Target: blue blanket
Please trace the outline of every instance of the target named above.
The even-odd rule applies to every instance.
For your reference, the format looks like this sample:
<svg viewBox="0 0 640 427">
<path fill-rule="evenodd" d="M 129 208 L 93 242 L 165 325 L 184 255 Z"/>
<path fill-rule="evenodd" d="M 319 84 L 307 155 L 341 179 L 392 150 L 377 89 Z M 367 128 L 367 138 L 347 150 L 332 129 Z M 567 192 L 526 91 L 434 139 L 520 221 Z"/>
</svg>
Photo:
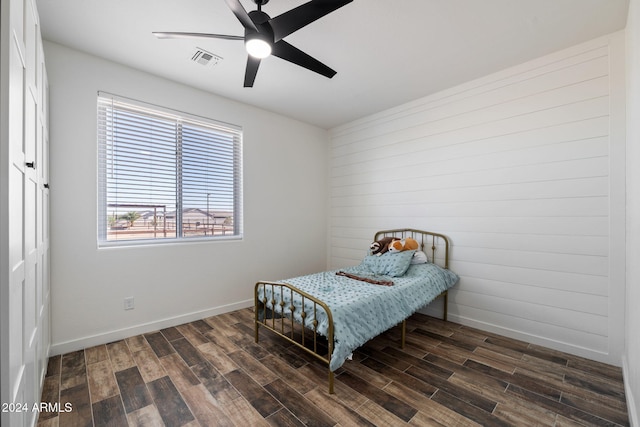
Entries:
<svg viewBox="0 0 640 427">
<path fill-rule="evenodd" d="M 325 302 L 331 310 L 334 323 L 334 348 L 329 367 L 332 372 L 340 367 L 353 351 L 371 339 L 401 322 L 422 307 L 434 300 L 439 294 L 453 286 L 458 280 L 457 274 L 433 264 L 413 264 L 402 277 L 374 276 L 359 266 L 308 275 L 282 281 L 291 285 Z M 268 295 L 267 307 L 279 313 L 281 296 L 285 303 L 284 316 L 290 316 L 289 306 L 293 303 L 295 319 L 301 323 L 302 303 L 298 296 L 291 301 L 290 293 L 286 292 L 282 295 Z M 337 270 L 378 280 L 392 280 L 395 286 L 383 286 L 336 275 Z M 319 307 L 317 314 L 318 332 L 326 336 L 328 328 L 327 314 Z M 303 323 L 313 330 L 313 304 L 306 300 L 304 311 L 308 314 Z M 275 308 L 270 304 L 272 299 L 276 301 Z M 262 289 L 258 296 L 262 300 Z M 270 293 L 270 288 L 266 287 L 266 292 Z"/>
</svg>

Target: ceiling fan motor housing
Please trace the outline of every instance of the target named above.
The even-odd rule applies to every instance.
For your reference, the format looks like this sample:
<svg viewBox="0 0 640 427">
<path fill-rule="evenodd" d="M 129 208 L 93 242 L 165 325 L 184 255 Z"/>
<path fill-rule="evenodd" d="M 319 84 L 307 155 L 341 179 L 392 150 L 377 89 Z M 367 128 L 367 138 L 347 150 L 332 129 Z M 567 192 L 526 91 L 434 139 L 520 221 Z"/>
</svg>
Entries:
<svg viewBox="0 0 640 427">
<path fill-rule="evenodd" d="M 252 22 L 253 22 L 260 32 L 266 31 L 270 33 L 273 38 L 273 31 L 270 25 L 267 25 L 268 21 L 271 19 L 269 15 L 264 12 L 257 10 L 252 10 L 248 14 Z"/>
</svg>

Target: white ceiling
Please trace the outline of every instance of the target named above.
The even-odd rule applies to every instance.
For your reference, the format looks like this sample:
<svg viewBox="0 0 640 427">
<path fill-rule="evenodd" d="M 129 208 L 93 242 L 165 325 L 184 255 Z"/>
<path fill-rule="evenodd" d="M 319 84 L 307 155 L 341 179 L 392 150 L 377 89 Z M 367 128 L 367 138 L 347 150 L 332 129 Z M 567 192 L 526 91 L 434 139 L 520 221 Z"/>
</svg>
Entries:
<svg viewBox="0 0 640 427">
<path fill-rule="evenodd" d="M 243 28 L 223 0 L 37 0 L 42 32 L 45 39 L 229 98 L 250 104 L 326 128 L 330 128 L 535 58 L 624 28 L 629 0 L 356 0 L 287 37 L 288 42 L 335 69 L 338 73 L 332 80 L 274 57 L 263 60 L 253 88 L 243 88 L 246 53 L 242 42 L 213 39 L 181 39 L 161 40 L 152 35 L 151 31 L 183 31 L 243 35 Z M 272 17 L 306 2 L 306 0 L 272 0 L 262 9 Z M 224 58 L 216 66 L 205 67 L 190 60 L 197 46 Z M 241 0 L 246 10 L 256 9 L 252 0 Z"/>
</svg>

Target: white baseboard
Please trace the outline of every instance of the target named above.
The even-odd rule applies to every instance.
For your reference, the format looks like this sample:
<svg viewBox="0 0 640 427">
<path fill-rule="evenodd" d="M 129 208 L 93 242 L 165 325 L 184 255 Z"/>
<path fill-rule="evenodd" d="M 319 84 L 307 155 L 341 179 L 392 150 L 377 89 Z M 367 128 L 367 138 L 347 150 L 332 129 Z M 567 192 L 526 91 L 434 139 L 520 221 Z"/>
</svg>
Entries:
<svg viewBox="0 0 640 427">
<path fill-rule="evenodd" d="M 609 354 L 559 341 L 549 339 L 496 325 L 471 319 L 449 312 L 448 320 L 452 322 L 497 334 L 510 338 L 564 352 L 596 361 L 620 367 L 621 360 L 616 358 Z"/>
<path fill-rule="evenodd" d="M 60 343 L 51 343 L 49 355 L 53 356 L 112 342 L 137 335 L 155 331 L 165 328 L 180 325 L 186 323 L 252 306 L 255 300 L 251 299 L 235 303 L 164 319 L 159 320 L 103 333 L 85 337 Z"/>
<path fill-rule="evenodd" d="M 623 355 L 622 360 L 622 366 L 624 385 L 628 414 L 631 427 L 640 427 L 640 421 L 638 411 L 632 389 L 630 387 L 630 382 L 629 380 L 630 376 L 628 364 L 628 361 L 625 355 Z"/>
</svg>

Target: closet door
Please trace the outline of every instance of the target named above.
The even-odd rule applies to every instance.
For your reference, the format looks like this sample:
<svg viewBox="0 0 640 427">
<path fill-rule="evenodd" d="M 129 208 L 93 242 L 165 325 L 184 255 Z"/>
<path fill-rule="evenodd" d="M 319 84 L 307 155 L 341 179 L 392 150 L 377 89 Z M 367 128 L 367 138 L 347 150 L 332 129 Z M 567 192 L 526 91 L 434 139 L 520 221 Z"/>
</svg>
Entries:
<svg viewBox="0 0 640 427">
<path fill-rule="evenodd" d="M 48 101 L 42 43 L 35 0 L 3 0 L 0 16 L 2 27 L 2 72 L 7 74 L 0 89 L 0 134 L 4 145 L 1 149 L 0 182 L 3 208 L 0 218 L 1 256 L 0 291 L 0 358 L 2 378 L 0 390 L 2 404 L 10 405 L 0 414 L 2 426 L 34 426 L 39 412 L 32 409 L 40 400 L 50 342 L 49 307 L 49 285 L 48 190 L 45 186 L 48 181 L 48 131 L 47 108 L 44 104 Z"/>
<path fill-rule="evenodd" d="M 38 133 L 37 140 L 39 168 L 37 169 L 38 177 L 37 201 L 38 205 L 37 222 L 37 237 L 38 271 L 36 292 L 37 322 L 39 333 L 39 348 L 36 354 L 37 362 L 36 371 L 39 375 L 39 389 L 44 382 L 50 346 L 51 331 L 50 326 L 50 302 L 49 231 L 49 150 L 48 103 L 48 83 L 41 37 L 38 33 L 38 73 L 37 77 L 39 100 L 38 105 L 39 109 L 38 118 L 36 125 Z"/>
<path fill-rule="evenodd" d="M 25 184 L 27 169 L 25 164 L 24 113 L 24 91 L 25 71 L 23 33 L 23 3 L 16 0 L 12 0 L 4 4 L 9 6 L 10 31 L 2 34 L 10 40 L 3 40 L 3 48 L 7 47 L 2 57 L 8 56 L 8 79 L 7 98 L 3 98 L 3 109 L 8 114 L 7 129 L 3 129 L 3 134 L 8 134 L 8 176 L 7 183 L 8 209 L 7 222 L 2 224 L 7 233 L 8 283 L 3 283 L 7 288 L 7 299 L 2 299 L 3 324 L 2 357 L 8 366 L 3 366 L 2 382 L 3 386 L 2 403 L 23 403 L 25 398 L 24 331 L 22 327 L 25 302 L 24 295 L 26 281 L 24 228 Z M 13 411 L 2 413 L 2 425 L 21 426 L 27 423 L 27 413 Z M 4 7 L 1 15 L 6 16 Z"/>
<path fill-rule="evenodd" d="M 24 106 L 23 120 L 24 124 L 24 153 L 25 161 L 23 191 L 23 204 L 24 226 L 23 233 L 25 278 L 23 288 L 23 311 L 22 315 L 23 339 L 23 352 L 25 403 L 39 402 L 39 374 L 37 370 L 40 338 L 37 292 L 40 280 L 38 246 L 39 221 L 38 217 L 40 208 L 39 170 L 42 166 L 39 154 L 41 147 L 38 129 L 39 101 L 37 79 L 37 17 L 31 0 L 25 0 L 24 7 L 24 55 L 25 61 Z M 30 412 L 26 414 L 30 418 L 35 415 Z M 25 420 L 27 425 L 31 425 L 30 420 Z"/>
</svg>

